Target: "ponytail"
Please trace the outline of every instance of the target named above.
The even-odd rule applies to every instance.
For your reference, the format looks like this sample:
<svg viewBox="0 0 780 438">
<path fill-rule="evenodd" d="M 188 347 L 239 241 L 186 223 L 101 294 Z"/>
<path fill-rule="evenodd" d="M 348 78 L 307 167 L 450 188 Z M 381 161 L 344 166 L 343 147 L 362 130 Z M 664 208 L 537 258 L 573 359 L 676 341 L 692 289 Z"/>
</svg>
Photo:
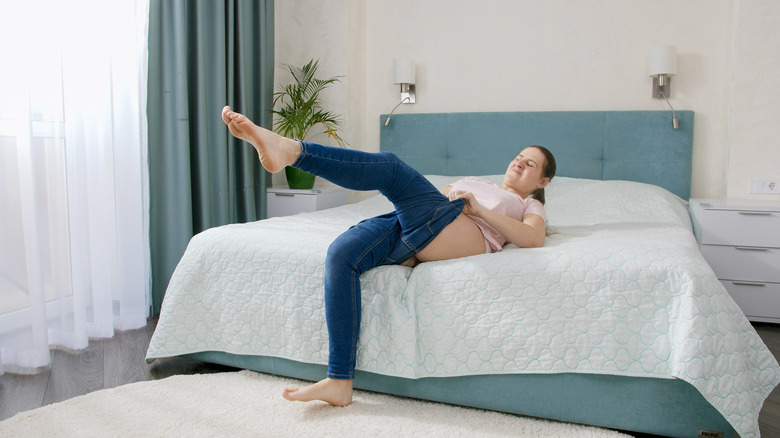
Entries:
<svg viewBox="0 0 780 438">
<path fill-rule="evenodd" d="M 545 203 L 545 193 L 544 188 L 538 188 L 531 193 L 531 197 L 532 197 L 537 200 L 544 205 Z"/>
<path fill-rule="evenodd" d="M 538 149 L 545 157 L 545 163 L 542 170 L 543 176 L 552 180 L 555 175 L 557 168 L 554 156 L 549 150 L 542 146 L 536 145 L 531 146 L 532 147 Z M 544 205 L 545 203 L 545 193 L 544 188 L 538 188 L 532 192 L 531 196 Z"/>
</svg>

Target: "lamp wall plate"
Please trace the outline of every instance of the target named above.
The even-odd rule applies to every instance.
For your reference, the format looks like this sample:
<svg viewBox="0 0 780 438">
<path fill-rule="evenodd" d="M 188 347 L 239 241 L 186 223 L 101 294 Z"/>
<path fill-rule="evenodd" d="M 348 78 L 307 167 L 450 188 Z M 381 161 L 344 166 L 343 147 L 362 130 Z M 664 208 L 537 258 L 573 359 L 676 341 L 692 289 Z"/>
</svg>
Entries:
<svg viewBox="0 0 780 438">
<path fill-rule="evenodd" d="M 403 103 L 408 103 L 412 104 L 415 103 L 415 84 L 401 84 L 401 99 Z"/>
<path fill-rule="evenodd" d="M 656 99 L 663 99 L 665 94 L 666 98 L 671 98 L 671 89 L 670 85 L 671 81 L 671 77 L 667 75 L 663 81 L 663 85 L 661 85 L 661 79 L 658 75 L 653 77 L 653 86 L 652 97 Z"/>
</svg>

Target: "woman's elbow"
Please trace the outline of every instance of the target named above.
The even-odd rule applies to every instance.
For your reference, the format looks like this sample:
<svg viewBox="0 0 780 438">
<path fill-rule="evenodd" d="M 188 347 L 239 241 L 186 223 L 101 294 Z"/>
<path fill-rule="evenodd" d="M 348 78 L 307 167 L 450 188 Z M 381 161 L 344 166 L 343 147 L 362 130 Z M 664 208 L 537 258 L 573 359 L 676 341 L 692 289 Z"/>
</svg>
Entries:
<svg viewBox="0 0 780 438">
<path fill-rule="evenodd" d="M 543 235 L 541 238 L 537 237 L 528 238 L 524 239 L 520 242 L 515 243 L 518 247 L 525 248 L 538 248 L 543 246 L 545 239 Z"/>
<path fill-rule="evenodd" d="M 530 248 L 538 248 L 543 246 L 544 244 L 546 235 L 544 234 L 540 234 L 542 235 L 536 235 L 532 237 L 528 243 L 527 247 Z"/>
</svg>

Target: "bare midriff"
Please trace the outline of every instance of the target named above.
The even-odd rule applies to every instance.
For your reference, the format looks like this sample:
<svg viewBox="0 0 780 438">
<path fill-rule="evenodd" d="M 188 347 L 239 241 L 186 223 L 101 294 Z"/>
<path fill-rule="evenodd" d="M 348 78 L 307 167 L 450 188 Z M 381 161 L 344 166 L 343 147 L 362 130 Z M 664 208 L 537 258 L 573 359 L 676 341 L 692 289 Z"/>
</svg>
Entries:
<svg viewBox="0 0 780 438">
<path fill-rule="evenodd" d="M 403 263 L 404 266 L 415 266 L 421 262 L 425 262 L 452 259 L 486 253 L 486 245 L 484 237 L 481 231 L 474 221 L 462 212 L 455 220 L 442 230 L 434 240 L 415 256 Z"/>
</svg>

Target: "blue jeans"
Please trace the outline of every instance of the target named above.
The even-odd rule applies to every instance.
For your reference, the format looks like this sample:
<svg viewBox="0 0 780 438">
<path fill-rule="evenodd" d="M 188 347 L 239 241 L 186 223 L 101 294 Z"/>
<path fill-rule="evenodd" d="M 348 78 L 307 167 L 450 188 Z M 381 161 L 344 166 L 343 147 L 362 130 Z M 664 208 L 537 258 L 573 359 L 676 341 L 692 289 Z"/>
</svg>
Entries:
<svg viewBox="0 0 780 438">
<path fill-rule="evenodd" d="M 395 211 L 359 222 L 334 240 L 327 252 L 324 283 L 326 320 L 329 337 L 329 356 L 328 377 L 335 379 L 354 379 L 361 310 L 360 275 L 373 267 L 402 263 L 420 251 L 460 214 L 465 202 L 460 199 L 451 202 L 422 175 L 391 153 L 369 153 L 350 149 L 336 148 L 301 141 L 302 151 L 293 166 L 323 178 L 345 188 L 355 190 L 377 190 L 394 204 Z"/>
</svg>

